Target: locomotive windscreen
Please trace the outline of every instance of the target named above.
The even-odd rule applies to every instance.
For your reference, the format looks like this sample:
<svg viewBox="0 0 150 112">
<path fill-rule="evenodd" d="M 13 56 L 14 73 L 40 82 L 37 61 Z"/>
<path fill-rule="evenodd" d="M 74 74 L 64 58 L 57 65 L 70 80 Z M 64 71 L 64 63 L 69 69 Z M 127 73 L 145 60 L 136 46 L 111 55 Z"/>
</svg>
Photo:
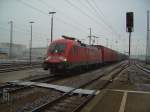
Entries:
<svg viewBox="0 0 150 112">
<path fill-rule="evenodd" d="M 51 44 L 49 48 L 49 52 L 52 53 L 63 53 L 66 47 L 66 44 L 62 43 L 57 44 L 56 42 L 55 44 Z"/>
</svg>

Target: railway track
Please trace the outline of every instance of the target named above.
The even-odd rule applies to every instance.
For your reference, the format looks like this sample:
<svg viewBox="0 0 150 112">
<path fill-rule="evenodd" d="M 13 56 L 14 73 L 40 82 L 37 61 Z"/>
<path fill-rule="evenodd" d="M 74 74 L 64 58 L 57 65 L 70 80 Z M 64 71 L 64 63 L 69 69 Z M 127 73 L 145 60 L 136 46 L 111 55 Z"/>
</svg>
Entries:
<svg viewBox="0 0 150 112">
<path fill-rule="evenodd" d="M 28 81 L 41 82 L 50 83 L 54 81 L 57 81 L 63 79 L 77 76 L 77 74 L 75 75 L 70 75 L 64 76 L 64 74 L 60 74 L 63 76 L 56 75 L 55 77 L 54 75 L 50 76 L 48 74 L 44 74 L 40 76 L 43 76 L 41 77 L 36 78 L 28 79 Z M 12 85 L 12 84 L 8 82 L 8 83 L 1 85 L 0 86 L 0 95 L 2 95 L 3 89 L 6 88 L 7 88 L 8 93 L 9 92 L 13 92 L 27 88 L 29 87 L 27 86 L 22 86 Z"/>
<path fill-rule="evenodd" d="M 41 63 L 34 63 L 30 64 L 26 63 L 14 63 L 12 64 L 1 64 L 0 67 L 0 73 L 10 72 L 15 71 L 23 70 L 37 67 L 41 67 Z"/>
<path fill-rule="evenodd" d="M 51 83 L 55 81 L 57 81 L 68 78 L 77 76 L 77 73 L 76 75 L 72 74 L 74 75 L 70 75 L 64 76 L 64 74 L 60 74 L 63 76 L 55 75 L 57 76 L 54 75 L 50 76 L 47 74 L 42 74 L 44 75 L 40 75 L 43 77 L 34 78 L 27 80 L 29 81 L 40 82 Z M 0 95 L 2 95 L 3 89 L 5 89 L 6 88 L 8 92 L 11 92 L 9 93 L 14 92 L 15 92 L 19 90 L 24 90 L 22 89 L 31 88 L 28 86 L 24 86 L 12 85 L 12 84 L 8 82 L 9 83 L 4 84 L 0 86 Z M 83 74 L 78 74 L 81 75 Z"/>
<path fill-rule="evenodd" d="M 13 62 L 11 63 L 0 63 L 0 68 L 7 68 L 20 65 L 32 65 L 28 62 Z M 32 64 L 38 64 L 43 62 L 32 62 Z"/>
<path fill-rule="evenodd" d="M 54 91 L 54 93 L 43 93 L 46 95 L 42 95 L 41 98 L 35 98 L 37 99 L 36 101 L 32 101 L 23 106 L 25 107 L 23 108 L 20 107 L 19 109 L 16 109 L 21 112 L 24 111 L 36 111 L 34 112 L 38 111 L 55 110 L 55 111 L 64 110 L 64 112 L 68 111 L 69 112 L 73 111 L 73 112 L 78 110 L 87 103 L 90 99 L 94 97 L 95 93 L 93 91 L 93 94 L 89 95 L 82 95 L 72 94 L 72 92 L 76 90 L 78 88 L 83 88 L 95 81 L 108 74 L 110 73 L 106 72 L 103 73 L 102 72 L 100 76 L 91 78 L 93 80 L 88 80 L 84 82 L 83 82 L 76 87 L 74 89 L 67 93 L 63 93 L 59 91 Z M 14 90 L 15 86 L 10 89 L 11 92 L 16 92 L 20 90 L 27 90 L 24 88 L 32 88 L 31 90 L 34 88 L 26 86 L 20 87 L 16 87 Z M 116 75 L 117 74 L 116 72 L 112 74 L 111 75 L 110 79 L 104 84 L 102 89 L 106 87 L 113 79 Z M 114 70 L 120 66 L 120 65 L 116 66 L 108 72 L 112 72 Z M 127 65 L 122 65 L 123 68 L 119 70 L 117 70 L 117 72 L 121 71 Z M 97 73 L 99 72 L 93 72 L 93 75 Z M 47 104 L 50 108 L 47 109 Z M 50 79 L 55 81 L 57 79 Z M 41 83 L 43 79 L 44 81 L 44 77 L 41 81 Z M 48 82 L 50 83 L 51 81 L 49 80 Z M 89 74 L 92 75 L 92 72 Z M 38 80 L 39 83 L 40 80 Z M 46 79 L 49 77 L 45 78 Z M 52 89 L 51 92 L 53 91 Z M 76 83 L 78 83 L 77 81 Z M 42 91 L 41 89 L 40 91 Z M 37 93 L 39 93 L 38 91 Z M 8 86 L 9 88 L 9 85 Z"/>
<path fill-rule="evenodd" d="M 12 85 L 11 83 L 7 83 L 7 84 L 0 86 L 0 95 L 2 95 L 2 93 L 5 88 L 8 90 L 6 91 L 10 93 L 14 92 L 28 88 L 30 88 L 30 86 L 26 86 Z M 61 79 L 61 77 L 52 76 L 47 75 L 47 74 L 44 74 L 48 76 L 46 76 L 42 77 L 29 80 L 29 81 L 40 82 L 50 82 L 55 81 Z"/>
<path fill-rule="evenodd" d="M 67 76 L 64 76 L 64 74 L 61 74 L 63 76 L 59 76 L 60 74 L 55 76 L 56 75 L 49 76 L 48 74 L 47 74 L 40 75 L 43 77 L 37 77 L 39 78 L 35 77 L 37 78 L 28 79 L 28 81 L 41 82 L 50 83 L 54 81 L 58 81 L 63 79 L 78 76 L 76 75 L 78 74 L 69 75 L 67 73 Z M 1 85 L 0 86 L 0 96 L 4 88 L 8 88 L 6 89 L 10 92 L 14 92 L 18 90 L 21 90 L 28 87 L 26 86 L 22 86 L 12 85 L 12 84 L 8 82 L 8 83 Z M 79 74 L 78 75 L 82 75 L 83 74 Z"/>
<path fill-rule="evenodd" d="M 134 62 L 135 66 L 143 71 L 147 73 L 150 73 L 150 69 L 142 65 L 137 63 L 138 62 Z"/>
<path fill-rule="evenodd" d="M 31 112 L 58 112 L 62 111 L 60 112 L 76 112 L 80 110 L 86 103 L 95 96 L 95 92 L 92 93 L 94 94 L 79 96 L 81 95 L 76 95 L 72 94 L 74 95 L 70 94 L 78 88 L 82 88 L 87 86 L 99 79 L 104 75 L 103 73 L 103 75 L 100 76 L 81 85 L 76 88 L 75 88 L 67 93 L 66 93 L 54 100 L 41 105 L 33 109 Z M 105 84 L 100 88 L 103 89 L 117 76 L 118 72 L 119 73 L 127 67 L 128 66 L 124 65 L 120 67 L 122 68 L 118 70 L 112 74 L 111 75 L 107 82 L 105 82 Z M 115 69 L 112 69 L 112 71 L 110 71 L 110 73 L 115 70 L 117 68 L 113 68 Z M 109 74 L 108 72 L 106 73 L 105 74 Z"/>
</svg>

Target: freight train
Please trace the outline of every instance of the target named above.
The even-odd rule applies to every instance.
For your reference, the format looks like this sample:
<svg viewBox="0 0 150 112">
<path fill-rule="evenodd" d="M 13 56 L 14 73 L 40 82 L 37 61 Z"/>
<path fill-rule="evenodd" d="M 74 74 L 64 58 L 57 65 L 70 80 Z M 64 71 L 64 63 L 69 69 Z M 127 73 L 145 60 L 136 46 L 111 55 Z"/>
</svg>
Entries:
<svg viewBox="0 0 150 112">
<path fill-rule="evenodd" d="M 115 62 L 123 60 L 127 58 L 127 56 L 125 55 L 108 48 L 100 45 L 87 45 L 76 39 L 71 37 L 63 36 L 61 37 L 63 38 L 54 41 L 51 43 L 47 51 L 47 55 L 45 59 L 44 60 L 43 66 L 44 70 L 48 70 L 48 69 L 53 73 L 60 71 L 65 71 L 75 69 L 87 68 L 95 66 L 98 66 L 103 64 Z"/>
</svg>

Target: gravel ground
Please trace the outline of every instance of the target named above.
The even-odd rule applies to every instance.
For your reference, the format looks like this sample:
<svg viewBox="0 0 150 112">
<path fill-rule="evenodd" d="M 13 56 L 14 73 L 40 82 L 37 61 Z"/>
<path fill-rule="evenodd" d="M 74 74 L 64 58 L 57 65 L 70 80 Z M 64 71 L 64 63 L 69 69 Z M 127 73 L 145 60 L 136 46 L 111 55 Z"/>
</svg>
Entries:
<svg viewBox="0 0 150 112">
<path fill-rule="evenodd" d="M 10 101 L 8 102 L 1 102 L 0 109 L 1 110 L 3 110 L 5 112 L 26 111 L 28 111 L 42 104 L 48 102 L 46 101 L 51 101 L 56 98 L 63 94 L 63 93 L 56 91 L 55 91 L 48 89 L 34 87 L 31 89 L 26 89 L 22 91 L 16 92 L 15 93 L 10 95 Z M 95 70 L 97 71 L 93 71 L 92 76 L 91 73 L 87 73 L 83 75 L 77 75 L 77 76 L 64 79 L 62 81 L 58 81 L 52 83 L 55 84 L 70 86 L 75 87 L 76 87 L 84 83 L 89 81 L 89 80 L 93 79 L 98 76 L 101 75 L 102 71 L 103 70 Z M 112 65 L 111 67 L 108 67 L 107 70 L 112 69 Z M 32 73 L 31 71 L 28 73 Z M 42 73 L 40 70 L 40 74 Z M 37 70 L 33 71 L 34 72 Z M 21 71 L 16 71 L 19 72 Z"/>
<path fill-rule="evenodd" d="M 10 81 L 24 79 L 29 78 L 34 76 L 38 76 L 44 74 L 48 74 L 48 71 L 45 71 L 41 68 L 33 68 L 35 69 L 30 69 L 18 71 L 9 72 L 5 73 L 0 73 L 0 83 L 4 83 Z"/>
<path fill-rule="evenodd" d="M 83 75 L 78 75 L 74 77 L 72 77 L 66 78 L 60 81 L 61 80 L 52 82 L 52 84 L 61 85 L 69 86 L 73 87 L 77 87 L 83 83 L 84 85 L 84 83 L 89 81 L 90 80 L 95 79 L 95 78 L 103 75 L 105 71 L 109 71 L 114 67 L 118 65 L 118 64 L 114 66 L 104 67 L 104 68 L 93 71 L 86 73 Z M 108 75 L 106 74 L 105 74 L 106 76 Z"/>
<path fill-rule="evenodd" d="M 61 95 L 63 94 L 61 93 L 56 91 L 52 91 L 49 89 L 39 88 L 33 87 L 32 90 L 30 88 L 29 91 L 26 89 L 23 91 L 17 92 L 19 93 L 11 94 L 10 97 L 11 95 L 10 100 L 9 102 L 4 102 L 2 103 L 1 101 L 0 110 L 3 110 L 3 112 L 10 112 L 11 109 L 11 112 L 22 111 L 27 110 L 25 111 L 30 111 L 27 109 L 32 109 L 36 107 L 41 104 L 46 103 L 46 101 L 48 101 L 52 100 Z"/>
</svg>

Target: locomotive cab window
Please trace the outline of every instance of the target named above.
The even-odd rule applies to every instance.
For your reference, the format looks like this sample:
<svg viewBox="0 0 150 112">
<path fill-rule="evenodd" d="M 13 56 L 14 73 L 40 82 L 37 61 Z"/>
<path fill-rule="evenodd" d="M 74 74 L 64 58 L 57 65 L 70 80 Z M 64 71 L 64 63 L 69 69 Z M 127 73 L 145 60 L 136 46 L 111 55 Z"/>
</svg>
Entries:
<svg viewBox="0 0 150 112">
<path fill-rule="evenodd" d="M 65 43 L 54 43 L 56 44 L 51 44 L 49 48 L 49 52 L 52 53 L 63 53 L 65 51 L 66 45 Z"/>
</svg>

